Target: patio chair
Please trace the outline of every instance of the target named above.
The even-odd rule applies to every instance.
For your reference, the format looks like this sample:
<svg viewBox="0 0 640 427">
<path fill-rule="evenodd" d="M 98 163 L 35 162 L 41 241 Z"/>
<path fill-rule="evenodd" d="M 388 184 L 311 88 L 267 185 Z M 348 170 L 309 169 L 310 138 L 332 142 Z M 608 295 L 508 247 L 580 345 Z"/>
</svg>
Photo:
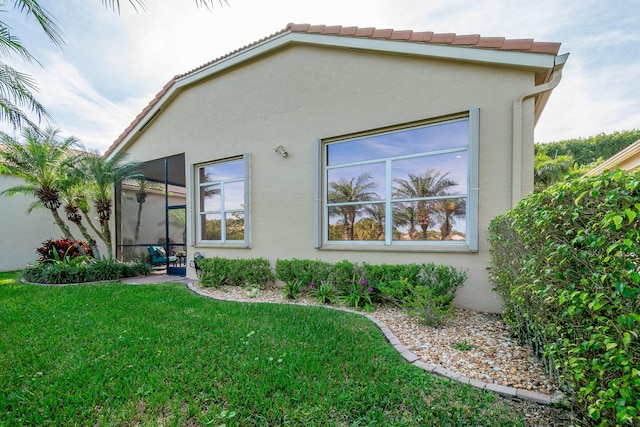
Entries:
<svg viewBox="0 0 640 427">
<path fill-rule="evenodd" d="M 169 263 L 174 266 L 176 265 L 177 257 L 172 255 L 167 257 L 166 252 L 164 248 L 160 246 L 148 246 L 148 250 L 150 255 L 152 266 L 161 265 L 166 265 L 168 259 Z"/>
</svg>

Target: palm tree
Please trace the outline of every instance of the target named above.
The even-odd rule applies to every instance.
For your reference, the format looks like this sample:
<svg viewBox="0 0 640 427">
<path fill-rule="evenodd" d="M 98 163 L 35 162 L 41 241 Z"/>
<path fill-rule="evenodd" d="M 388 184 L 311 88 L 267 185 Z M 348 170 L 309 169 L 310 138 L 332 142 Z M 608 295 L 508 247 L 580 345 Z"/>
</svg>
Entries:
<svg viewBox="0 0 640 427">
<path fill-rule="evenodd" d="M 148 193 L 146 192 L 148 181 L 145 179 L 138 179 L 137 182 L 138 188 L 136 192 L 136 200 L 138 204 L 137 216 L 136 225 L 134 232 L 134 245 L 138 243 L 139 235 L 141 228 L 141 215 L 144 202 L 145 204 Z"/>
<path fill-rule="evenodd" d="M 384 204 L 380 203 L 374 203 L 376 204 L 367 205 L 364 209 L 370 219 L 374 221 L 375 227 L 375 231 L 374 240 L 378 240 L 384 235 L 385 213 L 385 208 Z"/>
<path fill-rule="evenodd" d="M 113 187 L 120 184 L 125 180 L 130 179 L 144 179 L 143 175 L 136 170 L 141 166 L 136 162 L 124 162 L 125 152 L 119 152 L 109 159 L 103 157 L 95 153 L 82 155 L 76 163 L 76 172 L 81 176 L 83 176 L 88 186 L 88 194 L 96 210 L 101 228 L 101 237 L 107 247 L 109 257 L 113 257 L 113 252 L 109 222 L 112 214 L 112 205 Z"/>
<path fill-rule="evenodd" d="M 534 158 L 534 184 L 535 191 L 539 192 L 561 180 L 565 179 L 571 172 L 574 161 L 572 156 L 568 155 L 563 155 L 552 158 L 543 153 L 537 153 Z"/>
<path fill-rule="evenodd" d="M 452 231 L 453 225 L 455 222 L 455 218 L 464 217 L 466 214 L 466 203 L 464 199 L 441 199 L 435 203 L 434 208 L 437 213 L 437 217 L 440 223 L 441 240 L 447 240 Z"/>
<path fill-rule="evenodd" d="M 96 229 L 87 213 L 89 210 L 88 203 L 85 194 L 85 188 L 83 184 L 79 182 L 71 182 L 63 187 L 60 193 L 66 215 L 68 220 L 76 225 L 85 239 L 88 243 L 92 251 L 95 258 L 99 259 L 100 255 L 96 240 L 88 231 L 84 224 L 82 213 L 85 213 L 85 217 L 92 226 L 97 235 L 101 237 L 101 233 Z"/>
<path fill-rule="evenodd" d="M 456 182 L 448 178 L 448 172 L 444 173 L 430 168 L 419 174 L 408 174 L 408 180 L 396 178 L 394 181 L 395 185 L 394 192 L 395 197 L 401 199 L 417 199 L 438 196 L 447 194 L 447 190 L 457 185 Z M 416 200 L 405 203 L 405 206 L 414 205 L 415 213 L 415 219 L 421 228 L 423 241 L 427 239 L 427 231 L 432 222 L 431 217 L 433 210 L 433 202 L 426 200 Z"/>
<path fill-rule="evenodd" d="M 28 212 L 39 206 L 43 206 L 51 212 L 55 222 L 61 230 L 64 236 L 72 240 L 76 240 L 72 235 L 67 224 L 63 221 L 57 210 L 61 205 L 60 194 L 67 183 L 64 178 L 64 166 L 68 153 L 68 149 L 77 142 L 73 137 L 62 140 L 57 139 L 57 130 L 49 129 L 43 132 L 33 128 L 25 128 L 22 132 L 24 143 L 19 142 L 6 134 L 0 134 L 0 140 L 5 145 L 0 151 L 0 174 L 11 175 L 23 180 L 24 184 L 9 188 L 1 193 L 10 196 L 21 194 L 35 196 L 39 201 L 31 205 Z"/>
<path fill-rule="evenodd" d="M 329 183 L 328 203 L 338 203 L 355 202 L 376 200 L 380 198 L 374 190 L 377 187 L 377 183 L 370 181 L 374 178 L 368 173 L 364 173 L 355 178 L 348 179 L 344 178 Z M 351 205 L 334 206 L 329 209 L 330 217 L 342 217 L 343 235 L 343 240 L 354 240 L 354 227 L 357 214 L 361 212 L 363 208 L 361 205 Z"/>
<path fill-rule="evenodd" d="M 11 125 L 15 128 L 29 127 L 34 129 L 37 125 L 28 116 L 29 112 L 35 114 L 39 123 L 44 119 L 49 120 L 50 116 L 43 105 L 38 102 L 32 92 L 38 89 L 35 81 L 28 75 L 20 72 L 0 60 L 0 120 Z M 38 0 L 12 0 L 14 9 L 28 17 L 34 18 L 47 37 L 57 46 L 62 46 L 64 42 L 62 32 L 57 25 L 54 17 L 40 5 Z M 0 20 L 0 53 L 6 55 L 17 55 L 27 62 L 37 62 L 20 40 L 12 34 L 11 29 L 6 23 Z M 105 7 L 120 11 L 120 0 L 101 0 Z M 128 0 L 135 9 L 144 9 L 147 0 Z M 214 0 L 194 0 L 198 6 L 213 7 Z M 0 7 L 0 12 L 8 12 L 5 8 L 8 2 L 1 2 Z M 222 0 L 218 1 L 222 5 Z"/>
<path fill-rule="evenodd" d="M 107 7 L 111 9 L 119 11 L 120 9 L 120 0 L 102 0 L 102 3 Z M 129 2 L 136 11 L 139 8 L 144 9 L 146 6 L 146 0 L 129 0 Z M 213 7 L 215 1 L 211 0 L 194 0 L 198 6 L 203 6 L 209 8 L 209 6 Z M 222 7 L 223 1 L 219 0 L 218 2 Z M 224 0 L 224 4 L 228 1 Z"/>
<path fill-rule="evenodd" d="M 408 226 L 408 235 L 411 240 L 416 240 L 417 235 L 416 224 L 416 208 L 415 203 L 411 202 L 407 202 L 405 203 L 400 203 L 394 204 L 393 215 L 393 222 L 394 226 Z"/>
<path fill-rule="evenodd" d="M 28 116 L 27 112 L 23 111 L 23 107 L 35 115 L 39 121 L 50 118 L 49 114 L 44 107 L 36 99 L 32 91 L 37 89 L 35 82 L 31 77 L 16 70 L 4 62 L 0 62 L 0 120 L 11 125 L 15 128 L 20 128 L 24 126 L 35 129 L 36 125 Z M 62 34 L 53 17 L 34 0 L 13 0 L 14 9 L 35 19 L 40 27 L 53 43 L 59 46 L 63 43 Z M 17 37 L 13 35 L 8 25 L 0 20 L 0 53 L 7 55 L 15 54 L 30 63 L 36 60 Z M 4 8 L 6 1 L 0 7 L 0 12 L 5 12 Z"/>
</svg>

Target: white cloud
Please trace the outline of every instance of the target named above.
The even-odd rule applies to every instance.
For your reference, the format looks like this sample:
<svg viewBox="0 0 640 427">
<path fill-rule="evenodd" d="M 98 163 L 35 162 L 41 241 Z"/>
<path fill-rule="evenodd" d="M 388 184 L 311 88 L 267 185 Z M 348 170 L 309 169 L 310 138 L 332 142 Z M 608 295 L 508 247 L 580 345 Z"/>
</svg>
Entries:
<svg viewBox="0 0 640 427">
<path fill-rule="evenodd" d="M 64 28 L 67 43 L 63 51 L 51 46 L 47 39 L 33 31 L 25 34 L 23 39 L 44 65 L 44 69 L 26 67 L 38 80 L 41 90 L 40 100 L 51 110 L 64 133 L 76 135 L 89 146 L 104 151 L 173 75 L 183 73 L 280 30 L 289 22 L 386 28 L 524 38 L 564 43 L 560 53 L 571 51 L 562 82 L 554 91 L 536 130 L 536 141 L 547 141 L 585 136 L 640 127 L 638 114 L 640 86 L 636 77 L 640 68 L 639 34 L 633 18 L 640 4 L 637 0 L 622 0 L 614 3 L 591 0 L 564 2 L 553 0 L 489 0 L 481 2 L 462 0 L 435 0 L 427 2 L 416 0 L 276 0 L 257 2 L 229 0 L 230 7 L 215 7 L 210 11 L 197 8 L 193 0 L 149 0 L 146 12 L 137 13 L 123 0 L 121 15 L 106 10 L 99 0 L 67 0 L 50 4 L 50 9 Z M 25 24 L 19 21 L 15 30 L 25 31 Z"/>
</svg>

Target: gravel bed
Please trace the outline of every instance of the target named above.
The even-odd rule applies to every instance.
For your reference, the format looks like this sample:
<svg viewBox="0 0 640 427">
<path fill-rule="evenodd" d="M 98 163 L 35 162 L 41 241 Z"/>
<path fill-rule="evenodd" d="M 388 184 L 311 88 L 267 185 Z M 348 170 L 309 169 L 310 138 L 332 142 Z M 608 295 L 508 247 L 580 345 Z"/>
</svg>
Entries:
<svg viewBox="0 0 640 427">
<path fill-rule="evenodd" d="M 398 309 L 386 307 L 378 307 L 369 313 L 387 325 L 399 341 L 426 363 L 435 364 L 473 379 L 488 383 L 551 394 L 557 389 L 557 382 L 546 374 L 540 362 L 532 353 L 529 347 L 521 346 L 509 336 L 508 329 L 497 314 L 483 313 L 468 310 L 456 309 L 454 314 L 445 327 L 440 328 L 430 327 L 420 324 L 418 320 Z M 280 289 L 261 289 L 257 297 L 250 298 L 245 289 L 240 287 L 204 288 L 198 286 L 200 290 L 217 299 L 250 302 L 264 302 L 306 305 L 323 305 L 303 294 L 296 301 L 287 300 Z M 526 401 L 504 398 L 515 411 L 523 413 L 527 420 L 527 425 L 536 426 L 555 426 L 570 425 L 568 411 Z"/>
</svg>

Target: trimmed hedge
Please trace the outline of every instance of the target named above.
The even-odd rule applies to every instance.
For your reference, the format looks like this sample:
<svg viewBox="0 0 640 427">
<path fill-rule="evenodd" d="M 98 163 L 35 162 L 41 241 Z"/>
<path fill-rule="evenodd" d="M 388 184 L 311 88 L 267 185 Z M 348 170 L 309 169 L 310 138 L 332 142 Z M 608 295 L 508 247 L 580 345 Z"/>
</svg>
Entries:
<svg viewBox="0 0 640 427">
<path fill-rule="evenodd" d="M 586 177 L 557 184 L 520 202 L 513 210 L 493 220 L 488 231 L 491 248 L 490 277 L 505 300 L 504 318 L 521 341 L 530 344 L 543 358 L 549 369 L 574 396 L 575 410 L 584 423 L 605 425 L 624 424 L 640 425 L 640 347 L 638 340 L 640 321 L 640 175 L 616 171 L 596 177 Z"/>
<path fill-rule="evenodd" d="M 255 285 L 262 287 L 278 278 L 286 284 L 284 291 L 288 298 L 295 299 L 300 291 L 308 291 L 320 302 L 335 302 L 340 299 L 350 306 L 357 308 L 370 308 L 372 302 L 391 303 L 403 306 L 412 313 L 421 317 L 426 324 L 437 326 L 442 325 L 454 308 L 452 301 L 458 288 L 463 285 L 467 275 L 451 266 L 436 265 L 432 263 L 399 265 L 387 265 L 359 264 L 344 260 L 333 264 L 317 260 L 302 260 L 294 258 L 289 260 L 277 259 L 275 267 L 276 275 L 272 274 L 270 262 L 264 258 L 244 259 L 231 259 L 215 257 L 202 259 L 199 264 L 203 272 L 200 282 L 204 287 L 219 287 L 224 285 L 239 286 L 248 286 Z"/>
<path fill-rule="evenodd" d="M 230 259 L 218 257 L 213 258 L 205 258 L 200 261 L 199 265 L 203 272 L 200 282 L 203 286 L 217 287 L 225 285 L 242 286 L 255 285 L 262 287 L 276 279 L 271 269 L 270 261 L 263 258 L 243 259 Z"/>
<path fill-rule="evenodd" d="M 372 302 L 391 303 L 405 307 L 413 314 L 419 316 L 428 325 L 441 326 L 454 308 L 452 302 L 458 288 L 462 286 L 467 277 L 466 272 L 459 271 L 453 267 L 431 263 L 398 265 L 355 263 L 345 260 L 332 264 L 315 260 L 292 260 L 276 260 L 276 274 L 279 279 L 287 283 L 301 282 L 312 287 L 312 292 L 318 300 L 325 301 L 323 294 L 329 292 L 328 286 L 335 288 L 336 294 L 348 304 L 357 308 L 363 305 L 366 309 Z"/>
</svg>

